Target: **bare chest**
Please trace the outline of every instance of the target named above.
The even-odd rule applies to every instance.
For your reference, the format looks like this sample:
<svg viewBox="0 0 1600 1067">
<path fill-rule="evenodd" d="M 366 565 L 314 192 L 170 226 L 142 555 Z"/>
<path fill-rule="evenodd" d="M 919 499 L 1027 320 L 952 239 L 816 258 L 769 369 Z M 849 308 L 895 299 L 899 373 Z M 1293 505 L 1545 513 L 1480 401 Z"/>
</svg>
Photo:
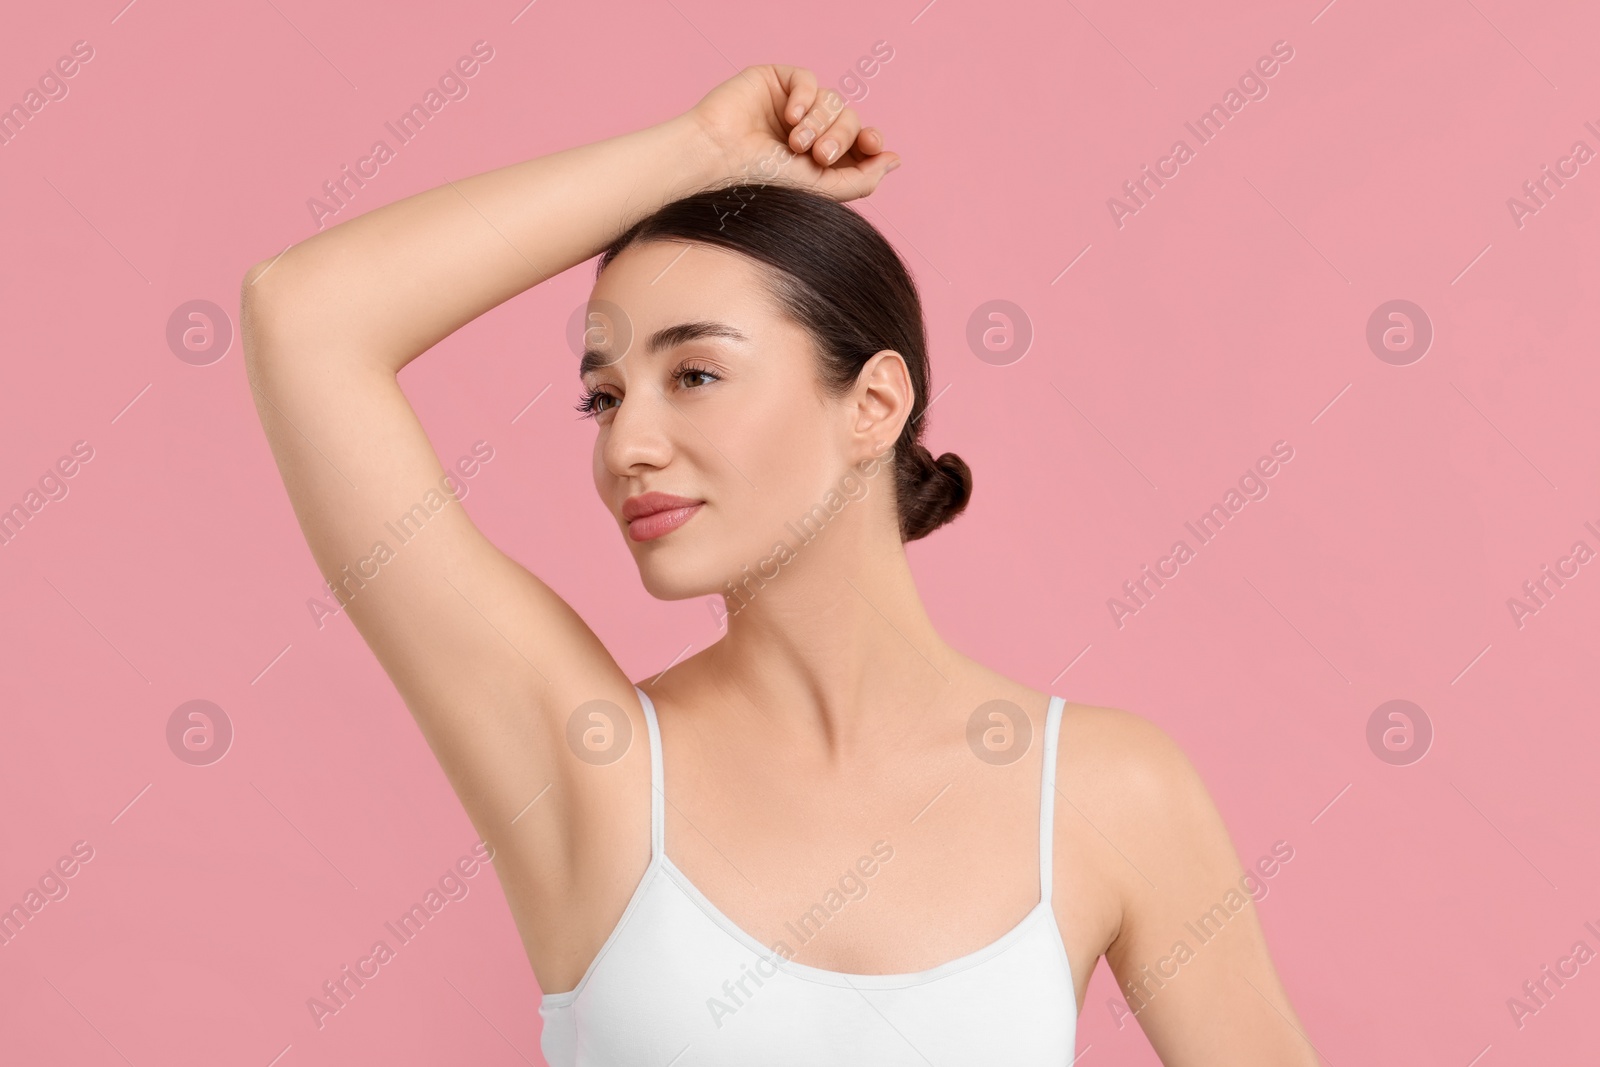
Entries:
<svg viewBox="0 0 1600 1067">
<path fill-rule="evenodd" d="M 914 975 L 982 952 L 1034 917 L 1041 905 L 1041 856 L 1048 856 L 1052 875 L 1050 909 L 1072 967 L 1080 1006 L 1090 973 L 1116 926 L 1113 903 L 1093 872 L 1072 858 L 1093 856 L 1061 818 L 1052 818 L 1051 841 L 1041 841 L 1041 757 L 1024 766 L 998 768 L 969 760 L 933 761 L 867 782 L 738 772 L 729 768 L 682 771 L 666 790 L 664 860 L 719 920 L 772 951 L 812 967 L 849 974 Z"/>
</svg>

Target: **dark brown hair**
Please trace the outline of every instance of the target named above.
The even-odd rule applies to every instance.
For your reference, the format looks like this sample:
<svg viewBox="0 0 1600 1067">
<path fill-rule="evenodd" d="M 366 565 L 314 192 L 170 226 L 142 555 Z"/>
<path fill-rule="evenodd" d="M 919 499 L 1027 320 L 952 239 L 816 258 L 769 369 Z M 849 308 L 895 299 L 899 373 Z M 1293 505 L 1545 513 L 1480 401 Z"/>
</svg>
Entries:
<svg viewBox="0 0 1600 1067">
<path fill-rule="evenodd" d="M 914 390 L 913 408 L 894 446 L 894 485 L 902 541 L 918 540 L 959 515 L 972 494 L 972 473 L 960 456 L 947 452 L 935 458 L 920 441 L 929 391 L 926 333 L 918 291 L 903 261 L 881 234 L 855 211 L 828 197 L 783 183 L 743 182 L 702 191 L 667 204 L 617 237 L 598 259 L 596 277 L 630 244 L 651 240 L 693 241 L 741 253 L 765 266 L 771 290 L 785 311 L 812 336 L 818 353 L 821 382 L 829 396 L 844 396 L 855 384 L 863 365 L 880 350 L 891 349 L 904 358 Z"/>
</svg>

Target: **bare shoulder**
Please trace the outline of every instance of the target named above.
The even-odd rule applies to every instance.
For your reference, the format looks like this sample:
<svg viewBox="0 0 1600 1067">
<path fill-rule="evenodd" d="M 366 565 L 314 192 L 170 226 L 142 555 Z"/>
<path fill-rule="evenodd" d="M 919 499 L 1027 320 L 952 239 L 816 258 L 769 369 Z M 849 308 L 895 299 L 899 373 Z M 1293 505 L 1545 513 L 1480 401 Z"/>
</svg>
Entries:
<svg viewBox="0 0 1600 1067">
<path fill-rule="evenodd" d="M 1058 785 L 1057 870 L 1071 886 L 1065 904 L 1068 951 L 1088 962 L 1103 954 L 1133 1016 L 1164 1063 L 1269 1063 L 1310 1067 L 1318 1061 L 1275 970 L 1254 904 L 1264 893 L 1262 880 L 1243 868 L 1222 817 L 1201 775 L 1173 737 L 1148 718 L 1116 708 L 1069 703 L 1063 716 L 1057 762 Z M 1211 1058 L 1192 1058 L 1204 1047 Z"/>
<path fill-rule="evenodd" d="M 1065 701 L 1059 727 L 1056 767 L 1056 786 L 1072 804 L 1122 822 L 1139 823 L 1159 814 L 1170 817 L 1186 812 L 1193 814 L 1214 810 L 1203 782 L 1179 744 L 1151 719 L 1121 708 Z M 1032 688 L 979 665 L 974 673 L 983 692 L 997 695 L 1037 713 L 1036 729 L 1044 731 L 1045 717 L 1053 694 Z"/>
<path fill-rule="evenodd" d="M 1074 797 L 1132 808 L 1141 814 L 1198 799 L 1193 792 L 1205 793 L 1197 772 L 1177 742 L 1153 720 L 1120 708 L 1068 702 L 1063 710 L 1057 759 L 1058 782 Z"/>
<path fill-rule="evenodd" d="M 1057 758 L 1057 808 L 1070 814 L 1058 822 L 1057 840 L 1073 839 L 1080 854 L 1086 849 L 1098 858 L 1097 872 L 1124 902 L 1141 899 L 1153 885 L 1213 877 L 1227 878 L 1236 863 L 1232 843 L 1212 795 L 1188 756 L 1169 733 L 1147 717 L 1115 707 L 1068 703 L 1063 712 Z"/>
<path fill-rule="evenodd" d="M 1204 797 L 1204 786 L 1183 751 L 1168 733 L 1148 718 L 1119 708 L 1065 701 L 1059 729 L 1057 756 L 1057 785 L 1074 801 L 1128 807 L 1143 815 L 1185 800 L 1195 801 L 1194 790 Z M 1030 687 L 980 666 L 976 673 L 978 692 L 1000 697 L 1038 714 L 1035 728 L 1042 732 L 1046 725 L 1045 717 L 1053 695 Z"/>
<path fill-rule="evenodd" d="M 1073 815 L 1055 820 L 1057 842 L 1074 835 L 1097 838 L 1097 851 L 1110 843 L 1115 862 L 1105 864 L 1107 875 L 1138 878 L 1123 859 L 1116 859 L 1117 851 L 1128 857 L 1133 850 L 1155 854 L 1176 847 L 1192 856 L 1197 849 L 1215 854 L 1232 851 L 1212 797 L 1188 756 L 1169 733 L 1148 717 L 1117 707 L 1065 701 L 1058 731 L 1056 770 L 1057 809 Z M 980 666 L 974 671 L 984 692 L 1003 697 L 1039 715 L 1035 727 L 1043 733 L 1052 696 Z"/>
</svg>

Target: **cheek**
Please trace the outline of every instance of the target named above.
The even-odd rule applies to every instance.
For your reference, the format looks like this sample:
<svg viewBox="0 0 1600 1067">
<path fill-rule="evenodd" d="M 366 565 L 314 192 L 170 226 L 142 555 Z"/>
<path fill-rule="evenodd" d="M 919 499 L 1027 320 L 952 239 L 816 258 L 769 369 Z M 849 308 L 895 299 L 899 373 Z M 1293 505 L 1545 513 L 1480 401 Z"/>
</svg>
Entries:
<svg viewBox="0 0 1600 1067">
<path fill-rule="evenodd" d="M 775 536 L 780 536 L 785 522 L 796 518 L 821 501 L 829 486 L 838 479 L 831 460 L 834 450 L 825 415 L 813 405 L 791 402 L 771 407 L 756 418 L 741 423 L 737 439 L 728 450 L 729 457 L 742 456 L 738 461 L 745 478 L 734 472 L 724 488 L 737 490 L 745 502 L 741 510 L 750 518 L 752 533 L 769 549 Z"/>
<path fill-rule="evenodd" d="M 730 435 L 729 455 L 739 454 L 748 457 L 750 479 L 763 489 L 762 496 L 783 497 L 797 484 L 804 485 L 806 472 L 817 467 L 827 450 L 825 420 L 822 412 L 813 404 L 794 397 L 788 388 L 772 390 L 773 397 L 740 413 L 737 418 L 724 423 Z"/>
<path fill-rule="evenodd" d="M 600 440 L 597 436 L 591 457 L 591 478 L 597 494 L 603 504 L 606 500 L 606 489 L 610 476 L 605 466 Z"/>
<path fill-rule="evenodd" d="M 797 405 L 789 410 L 775 412 L 761 426 L 754 428 L 752 446 L 759 456 L 774 496 L 786 496 L 792 491 L 809 483 L 808 475 L 818 469 L 827 447 L 814 414 L 796 410 Z"/>
</svg>

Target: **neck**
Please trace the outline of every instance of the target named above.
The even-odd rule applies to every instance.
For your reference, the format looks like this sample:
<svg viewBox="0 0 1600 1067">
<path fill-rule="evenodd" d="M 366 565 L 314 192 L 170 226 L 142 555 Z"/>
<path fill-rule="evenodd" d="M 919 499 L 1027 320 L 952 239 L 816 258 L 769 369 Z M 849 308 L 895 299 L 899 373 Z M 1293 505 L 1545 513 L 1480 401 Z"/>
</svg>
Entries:
<svg viewBox="0 0 1600 1067">
<path fill-rule="evenodd" d="M 702 655 L 710 684 L 734 706 L 755 709 L 784 742 L 822 750 L 831 758 L 841 758 L 856 750 L 881 746 L 884 737 L 900 734 L 911 723 L 926 720 L 925 708 L 950 688 L 959 657 L 937 633 L 922 604 L 898 531 L 890 521 L 834 522 L 782 563 L 771 578 L 751 572 L 736 596 L 727 595 L 727 635 Z"/>
</svg>

